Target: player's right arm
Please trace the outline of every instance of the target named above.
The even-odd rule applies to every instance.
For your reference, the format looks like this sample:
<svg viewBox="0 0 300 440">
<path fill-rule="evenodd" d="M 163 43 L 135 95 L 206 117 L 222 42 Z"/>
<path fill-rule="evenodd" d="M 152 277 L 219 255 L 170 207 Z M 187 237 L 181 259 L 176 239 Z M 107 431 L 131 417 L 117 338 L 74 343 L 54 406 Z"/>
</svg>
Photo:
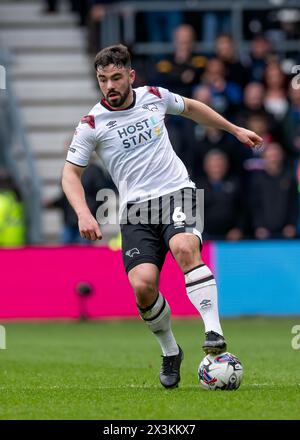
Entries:
<svg viewBox="0 0 300 440">
<path fill-rule="evenodd" d="M 62 186 L 67 198 L 77 215 L 79 230 L 82 237 L 93 241 L 102 238 L 102 234 L 99 225 L 90 210 L 86 202 L 84 189 L 80 180 L 85 168 L 88 164 L 90 156 L 96 145 L 95 128 L 95 120 L 93 115 L 90 114 L 83 117 L 77 127 L 70 147 L 67 156 L 67 160 L 63 169 Z"/>
<path fill-rule="evenodd" d="M 84 189 L 81 182 L 81 178 L 84 168 L 69 162 L 66 162 L 63 171 L 62 186 L 67 198 L 77 215 L 78 219 L 78 225 L 81 237 L 94 241 L 103 237 L 98 223 L 90 211 L 85 199 Z"/>
</svg>

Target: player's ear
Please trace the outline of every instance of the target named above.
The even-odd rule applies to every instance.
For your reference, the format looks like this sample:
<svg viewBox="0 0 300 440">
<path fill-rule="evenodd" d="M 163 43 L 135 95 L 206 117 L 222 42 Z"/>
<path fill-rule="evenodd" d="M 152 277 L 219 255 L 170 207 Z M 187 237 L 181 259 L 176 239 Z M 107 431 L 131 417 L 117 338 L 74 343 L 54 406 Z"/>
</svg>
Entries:
<svg viewBox="0 0 300 440">
<path fill-rule="evenodd" d="M 134 82 L 136 77 L 136 73 L 135 70 L 131 69 L 129 73 L 130 84 L 134 84 L 132 83 Z"/>
</svg>

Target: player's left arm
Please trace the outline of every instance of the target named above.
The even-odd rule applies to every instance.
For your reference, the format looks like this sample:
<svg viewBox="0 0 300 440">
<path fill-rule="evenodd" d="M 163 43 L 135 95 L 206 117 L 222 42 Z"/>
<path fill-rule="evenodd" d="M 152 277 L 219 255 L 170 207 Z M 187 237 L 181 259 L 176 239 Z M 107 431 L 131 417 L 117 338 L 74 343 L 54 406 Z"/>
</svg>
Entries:
<svg viewBox="0 0 300 440">
<path fill-rule="evenodd" d="M 211 108 L 205 104 L 195 100 L 183 97 L 185 107 L 181 115 L 192 120 L 196 123 L 220 129 L 232 134 L 241 142 L 253 148 L 257 148 L 262 147 L 263 139 L 254 132 L 234 124 L 229 121 L 222 116 Z"/>
</svg>

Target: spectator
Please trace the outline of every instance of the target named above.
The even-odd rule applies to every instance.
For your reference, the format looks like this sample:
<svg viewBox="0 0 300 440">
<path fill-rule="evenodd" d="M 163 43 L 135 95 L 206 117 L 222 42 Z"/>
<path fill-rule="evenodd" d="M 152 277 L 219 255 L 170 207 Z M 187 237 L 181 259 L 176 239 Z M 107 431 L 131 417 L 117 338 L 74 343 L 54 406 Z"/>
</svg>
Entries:
<svg viewBox="0 0 300 440">
<path fill-rule="evenodd" d="M 241 189 L 241 185 L 238 178 L 228 174 L 229 162 L 226 154 L 219 150 L 212 150 L 206 154 L 204 161 L 204 168 L 206 176 L 199 179 L 195 182 L 198 188 L 204 189 L 204 216 L 205 220 L 204 239 L 215 239 L 238 240 L 242 238 L 243 234 L 244 217 L 243 198 Z"/>
<path fill-rule="evenodd" d="M 247 60 L 247 66 L 249 73 L 250 81 L 259 82 L 263 82 L 265 70 L 268 62 L 271 56 L 271 45 L 268 39 L 262 34 L 256 36 L 251 40 L 250 47 L 250 51 L 249 56 Z"/>
<path fill-rule="evenodd" d="M 252 116 L 260 115 L 267 120 L 268 127 L 267 131 L 272 133 L 276 131 L 276 122 L 272 114 L 271 114 L 265 110 L 264 106 L 265 90 L 264 85 L 258 82 L 251 82 L 244 88 L 243 109 L 239 110 L 238 121 L 239 125 L 243 125 L 247 124 L 247 120 Z"/>
<path fill-rule="evenodd" d="M 221 60 L 224 64 L 225 68 L 225 75 L 227 80 L 237 84 L 241 87 L 245 87 L 249 80 L 249 76 L 248 71 L 243 65 L 240 61 L 235 47 L 234 42 L 231 36 L 223 34 L 217 38 L 216 45 L 216 57 Z"/>
<path fill-rule="evenodd" d="M 251 82 L 245 87 L 244 92 L 244 106 L 251 111 L 260 111 L 264 109 L 263 105 L 264 103 L 265 90 L 264 85 L 258 82 Z"/>
<path fill-rule="evenodd" d="M 298 204 L 297 183 L 292 171 L 284 166 L 284 153 L 280 144 L 273 142 L 268 145 L 263 153 L 264 165 L 264 169 L 253 174 L 250 195 L 252 218 L 252 222 L 255 238 L 259 239 L 276 238 L 294 238 L 296 235 L 296 227 L 298 212 Z"/>
<path fill-rule="evenodd" d="M 288 107 L 284 115 L 281 116 L 281 119 L 276 121 L 276 139 L 283 146 L 286 157 L 286 161 L 293 170 L 294 170 L 299 158 L 300 148 L 300 114 L 299 109 L 300 93 L 297 89 L 293 89 L 291 82 L 291 86 L 288 95 L 290 99 L 288 102 Z"/>
<path fill-rule="evenodd" d="M 279 63 L 273 61 L 268 64 L 265 74 L 266 92 L 264 103 L 266 110 L 272 114 L 276 123 L 276 139 L 283 147 L 291 166 L 294 166 L 294 160 L 298 155 L 298 154 L 293 143 L 294 139 L 294 134 L 296 131 L 294 120 L 294 115 L 288 99 L 287 79 L 280 66 Z"/>
<path fill-rule="evenodd" d="M 204 157 L 210 150 L 217 149 L 222 151 L 228 156 L 230 165 L 230 172 L 239 173 L 242 171 L 242 160 L 241 149 L 238 143 L 236 143 L 232 137 L 220 130 L 195 124 L 190 119 L 184 119 L 180 132 L 176 133 L 180 140 L 179 144 L 183 147 L 177 153 L 186 165 L 192 179 L 197 178 L 204 175 L 203 162 Z M 195 87 L 192 98 L 212 107 L 212 97 L 210 88 L 205 85 Z"/>
<path fill-rule="evenodd" d="M 291 126 L 287 129 L 292 134 L 292 138 L 293 150 L 298 157 L 300 153 L 300 86 L 297 88 L 291 84 L 289 92 L 289 95 L 291 103 Z"/>
<path fill-rule="evenodd" d="M 247 121 L 247 125 L 251 131 L 250 127 L 254 127 L 258 129 L 262 136 L 264 140 L 264 143 L 268 143 L 276 137 L 274 133 L 273 128 L 275 131 L 274 125 L 269 121 L 273 121 L 268 114 L 268 113 L 263 110 L 261 111 L 254 112 L 249 114 Z"/>
<path fill-rule="evenodd" d="M 184 96 L 191 97 L 192 87 L 197 84 L 206 62 L 206 58 L 194 54 L 195 32 L 193 27 L 187 24 L 183 24 L 175 29 L 173 38 L 174 48 L 174 55 L 165 58 L 156 63 L 150 79 L 151 84 L 158 84 Z"/>
<path fill-rule="evenodd" d="M 242 101 L 242 91 L 239 85 L 226 79 L 225 72 L 225 68 L 223 62 L 217 58 L 213 58 L 208 61 L 202 77 L 202 83 L 209 87 L 212 95 L 212 105 L 216 111 L 226 116 L 230 114 L 231 118 L 233 113 L 235 114 Z"/>
<path fill-rule="evenodd" d="M 193 26 L 184 24 L 176 28 L 173 36 L 174 48 L 174 54 L 161 60 L 155 64 L 154 70 L 149 69 L 150 73 L 148 81 L 149 84 L 159 85 L 183 96 L 190 97 L 192 93 L 192 88 L 199 83 L 200 76 L 206 61 L 204 57 L 196 55 L 194 53 L 195 32 Z M 166 121 L 170 138 L 172 142 L 173 147 L 177 154 L 182 158 L 185 150 L 181 135 L 184 122 L 183 118 L 168 116 Z"/>
<path fill-rule="evenodd" d="M 266 145 L 274 140 L 274 136 L 273 135 L 270 128 L 267 115 L 263 112 L 257 112 L 249 115 L 246 121 L 247 128 L 251 130 L 255 129 L 263 139 L 263 144 Z M 244 167 L 247 171 L 251 171 L 263 169 L 263 161 L 262 156 L 260 151 L 248 150 L 249 156 L 244 162 Z"/>
<path fill-rule="evenodd" d="M 241 174 L 243 170 L 243 154 L 242 147 L 232 139 L 232 138 L 222 131 L 208 126 L 202 138 L 197 138 L 197 130 L 193 134 L 190 130 L 190 137 L 189 141 L 194 143 L 195 152 L 194 156 L 192 177 L 197 176 L 204 173 L 204 168 L 203 166 L 205 157 L 208 152 L 217 149 L 224 153 L 228 158 L 229 163 L 228 166 L 228 172 L 236 175 Z"/>
<path fill-rule="evenodd" d="M 257 129 L 260 134 L 258 135 L 263 138 L 264 142 L 265 143 L 269 143 L 273 138 L 271 130 L 269 123 L 268 117 L 264 111 L 260 112 L 254 112 L 248 116 L 247 121 L 247 126 L 250 130 Z"/>
<path fill-rule="evenodd" d="M 18 190 L 13 181 L 6 171 L 2 169 L 0 172 L 0 247 L 12 247 L 23 246 L 26 241 L 26 225 L 24 207 Z"/>
<path fill-rule="evenodd" d="M 264 102 L 264 106 L 267 111 L 272 114 L 277 121 L 282 121 L 288 110 L 289 104 L 287 98 L 287 80 L 278 62 L 272 61 L 266 67 L 264 79 L 266 87 L 265 97 Z"/>
<path fill-rule="evenodd" d="M 183 119 L 180 127 L 175 131 L 172 126 L 169 133 L 172 144 L 177 154 L 185 164 L 192 178 L 195 174 L 199 176 L 202 171 L 202 161 L 199 157 L 204 151 L 202 142 L 205 137 L 206 131 L 206 127 L 199 125 L 188 119 Z M 192 98 L 197 100 L 207 105 L 212 106 L 212 96 L 209 86 L 196 86 L 193 92 Z"/>
<path fill-rule="evenodd" d="M 90 0 L 88 9 L 86 17 L 86 22 L 88 26 L 87 33 L 88 31 L 88 49 L 91 54 L 96 54 L 101 48 L 101 27 L 104 20 L 106 16 L 106 9 L 108 5 L 113 3 L 113 1 L 109 2 L 108 0 Z"/>
</svg>

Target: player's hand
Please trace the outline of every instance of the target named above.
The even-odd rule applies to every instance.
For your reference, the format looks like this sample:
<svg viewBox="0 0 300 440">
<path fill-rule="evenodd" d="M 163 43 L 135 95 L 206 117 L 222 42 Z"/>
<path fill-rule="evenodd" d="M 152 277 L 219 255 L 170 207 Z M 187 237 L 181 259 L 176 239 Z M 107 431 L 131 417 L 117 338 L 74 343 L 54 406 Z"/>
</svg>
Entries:
<svg viewBox="0 0 300 440">
<path fill-rule="evenodd" d="M 102 238 L 102 234 L 98 223 L 91 213 L 87 212 L 86 212 L 78 216 L 78 225 L 81 237 L 92 241 L 101 240 Z"/>
<path fill-rule="evenodd" d="M 242 127 L 237 127 L 235 134 L 235 137 L 242 143 L 252 148 L 257 150 L 261 150 L 263 147 L 263 139 L 254 132 L 249 130 Z"/>
</svg>

